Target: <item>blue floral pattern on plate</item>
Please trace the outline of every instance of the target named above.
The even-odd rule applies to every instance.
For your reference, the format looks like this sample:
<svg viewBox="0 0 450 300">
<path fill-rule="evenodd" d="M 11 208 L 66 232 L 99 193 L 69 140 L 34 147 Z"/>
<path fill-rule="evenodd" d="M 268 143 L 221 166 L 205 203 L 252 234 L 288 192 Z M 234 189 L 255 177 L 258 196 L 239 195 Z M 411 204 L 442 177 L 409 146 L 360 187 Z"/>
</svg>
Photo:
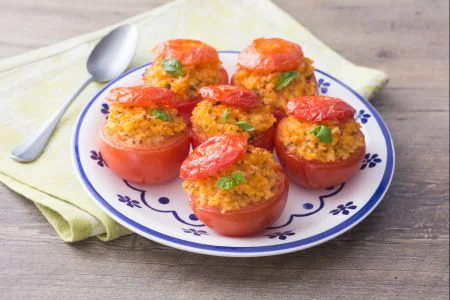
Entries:
<svg viewBox="0 0 450 300">
<path fill-rule="evenodd" d="M 355 120 L 360 120 L 362 124 L 366 124 L 367 123 L 369 118 L 371 118 L 371 114 L 368 113 L 364 110 L 362 109 L 358 111 L 355 117 L 357 119 Z"/>
<path fill-rule="evenodd" d="M 334 191 L 330 193 L 323 195 L 319 196 L 319 200 L 320 202 L 319 207 L 318 207 L 313 211 L 312 211 L 305 213 L 299 213 L 291 214 L 289 218 L 286 222 L 281 225 L 277 226 L 272 226 L 265 229 L 277 229 L 285 227 L 289 225 L 293 222 L 295 218 L 311 216 L 322 210 L 325 205 L 325 199 L 328 198 L 332 197 L 340 193 L 343 189 L 345 185 L 345 183 L 343 183 Z M 303 208 L 307 210 L 311 210 L 313 207 L 311 203 L 304 203 Z M 326 190 L 334 190 L 334 187 L 331 188 Z"/>
<path fill-rule="evenodd" d="M 156 212 L 163 213 L 171 214 L 175 219 L 181 223 L 194 227 L 204 227 L 205 225 L 201 223 L 198 219 L 194 214 L 190 214 L 187 218 L 191 221 L 184 220 L 177 211 L 173 210 L 167 210 L 159 209 L 149 204 L 151 202 L 147 200 L 146 195 L 146 191 L 138 188 L 134 186 L 129 182 L 125 180 L 123 180 L 126 186 L 131 189 L 140 193 L 140 199 L 143 204 L 147 207 Z M 158 202 L 164 205 L 168 204 L 170 201 L 169 197 L 164 196 L 163 197 L 159 197 Z"/>
<path fill-rule="evenodd" d="M 382 160 L 377 153 L 372 155 L 369 153 L 367 153 L 364 158 L 364 160 L 360 169 L 362 170 L 366 169 L 367 165 L 370 168 L 374 168 L 377 164 L 382 162 Z"/>
<path fill-rule="evenodd" d="M 138 208 L 142 208 L 139 201 L 131 199 L 129 196 L 126 196 L 118 194 L 117 197 L 118 197 L 118 201 L 125 203 L 128 206 L 132 208 L 136 207 Z"/>
<path fill-rule="evenodd" d="M 267 230 L 283 228 L 291 224 L 295 218 L 307 217 L 317 213 L 325 207 L 325 198 L 330 198 L 338 194 L 343 190 L 345 183 L 343 183 L 335 189 L 335 187 L 331 187 L 325 190 L 333 192 L 319 196 L 319 206 L 313 211 L 309 211 L 313 209 L 314 205 L 306 201 L 301 207 L 309 212 L 292 214 L 284 224 L 277 226 L 268 227 Z M 135 191 L 140 192 L 141 202 L 147 207 L 157 212 L 172 214 L 176 220 L 184 224 L 197 227 L 201 227 L 206 226 L 199 222 L 199 224 L 194 224 L 181 218 L 179 213 L 174 210 L 164 210 L 158 209 L 150 205 L 147 200 L 145 195 L 145 191 L 131 185 L 128 181 L 124 180 L 126 186 Z M 125 203 L 131 207 L 137 207 L 141 208 L 140 202 L 136 200 L 132 200 L 127 196 L 118 195 L 120 201 Z M 268 235 L 271 239 L 277 237 L 283 240 L 288 236 L 293 235 L 288 233 L 291 231 L 286 231 L 272 233 Z M 167 197 L 159 197 L 158 202 L 163 205 L 166 205 L 170 203 L 170 199 Z M 191 221 L 198 222 L 199 220 L 195 214 L 191 214 L 187 217 Z M 193 229 L 183 229 L 187 233 L 194 233 Z M 203 230 L 197 231 L 196 232 L 203 235 Z M 353 209 L 351 206 L 349 209 Z"/>
<path fill-rule="evenodd" d="M 277 238 L 281 240 L 286 240 L 287 238 L 287 237 L 295 235 L 295 233 L 291 231 L 293 230 L 287 230 L 289 231 L 277 232 L 271 233 L 266 235 L 269 239 L 273 239 Z"/>
<path fill-rule="evenodd" d="M 318 81 L 317 88 L 321 95 L 323 95 L 327 94 L 331 85 L 330 83 L 325 81 L 323 78 L 320 78 Z"/>
<path fill-rule="evenodd" d="M 104 166 L 108 167 L 108 166 L 104 160 L 100 152 L 94 151 L 96 150 L 91 150 L 90 153 L 90 158 L 95 161 L 97 161 L 97 165 L 101 167 L 105 167 Z"/>
<path fill-rule="evenodd" d="M 103 103 L 101 106 L 101 113 L 107 115 L 109 114 L 109 105 L 107 103 Z"/>
<path fill-rule="evenodd" d="M 197 230 L 192 228 L 188 229 L 184 229 L 183 227 L 182 231 L 186 233 L 196 235 L 194 236 L 208 235 L 208 233 L 204 230 Z"/>
<path fill-rule="evenodd" d="M 354 210 L 358 207 L 355 205 L 354 205 L 353 201 L 350 201 L 345 204 L 338 205 L 336 209 L 331 210 L 329 213 L 333 215 L 337 215 L 341 213 L 344 215 L 349 215 L 350 211 L 350 210 Z"/>
</svg>

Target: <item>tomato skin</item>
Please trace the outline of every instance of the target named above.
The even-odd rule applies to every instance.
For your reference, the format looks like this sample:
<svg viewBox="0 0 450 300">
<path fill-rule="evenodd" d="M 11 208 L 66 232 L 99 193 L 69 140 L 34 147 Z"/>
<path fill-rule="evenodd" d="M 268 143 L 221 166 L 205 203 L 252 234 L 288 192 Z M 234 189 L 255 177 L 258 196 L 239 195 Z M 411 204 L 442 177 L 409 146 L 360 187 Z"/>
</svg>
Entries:
<svg viewBox="0 0 450 300">
<path fill-rule="evenodd" d="M 220 71 L 222 75 L 222 80 L 217 84 L 224 84 L 224 85 L 229 83 L 229 77 L 228 73 L 224 67 L 221 67 Z"/>
<path fill-rule="evenodd" d="M 283 127 L 283 121 L 281 121 L 279 125 L 275 139 L 275 147 L 277 155 L 286 173 L 290 179 L 306 189 L 322 189 L 331 187 L 342 183 L 348 180 L 356 174 L 359 170 L 365 155 L 366 149 L 365 145 L 361 147 L 347 159 L 333 162 L 325 162 L 317 160 L 307 160 L 299 156 L 287 152 L 281 139 L 279 132 L 282 125 Z"/>
<path fill-rule="evenodd" d="M 248 142 L 246 137 L 241 134 L 225 134 L 218 136 L 214 136 L 208 139 L 192 151 L 182 164 L 180 172 L 180 177 L 185 179 L 196 180 L 205 178 L 213 175 L 217 172 L 231 165 L 243 156 L 248 147 Z"/>
<path fill-rule="evenodd" d="M 252 91 L 240 86 L 230 85 L 215 85 L 201 88 L 199 92 L 205 100 L 209 101 L 218 102 L 232 106 L 237 107 L 245 108 L 249 108 L 249 109 L 258 107 L 262 105 L 257 94 Z"/>
<path fill-rule="evenodd" d="M 230 80 L 230 84 L 232 85 L 236 85 L 235 80 L 235 75 L 237 74 L 234 73 L 231 78 Z"/>
<path fill-rule="evenodd" d="M 158 104 L 168 105 L 175 95 L 172 91 L 162 88 L 154 87 L 146 85 L 137 85 L 139 86 L 127 87 L 117 87 L 112 89 L 106 98 L 110 102 L 116 104 L 114 105 L 149 107 Z"/>
<path fill-rule="evenodd" d="M 265 132 L 258 136 L 257 138 L 250 142 L 250 144 L 256 147 L 263 148 L 273 153 L 274 147 L 275 127 L 271 127 Z M 191 144 L 194 149 L 208 139 L 204 133 L 194 124 L 192 124 L 191 129 Z"/>
<path fill-rule="evenodd" d="M 297 44 L 278 38 L 268 38 L 270 39 L 260 38 L 261 39 L 256 39 L 239 54 L 238 59 L 238 67 L 242 67 L 251 70 L 267 72 L 281 72 L 294 70 L 299 67 L 304 57 L 301 47 Z"/>
<path fill-rule="evenodd" d="M 137 148 L 125 147 L 119 144 L 115 141 L 101 128 L 98 135 L 98 141 L 100 153 L 108 166 L 115 174 L 129 181 L 142 184 L 155 185 L 169 181 L 177 177 L 183 160 L 188 156 L 190 147 L 189 132 L 175 137 L 168 141 L 165 145 L 149 148 Z"/>
<path fill-rule="evenodd" d="M 193 149 L 197 148 L 197 147 L 208 139 L 205 134 L 201 131 L 202 130 L 195 125 L 197 124 L 192 124 L 191 129 L 191 144 Z"/>
<path fill-rule="evenodd" d="M 196 96 L 188 100 L 189 101 L 184 101 L 183 99 L 175 97 L 174 100 L 171 105 L 177 109 L 179 113 L 183 118 L 184 122 L 189 126 L 191 126 L 191 122 L 190 118 L 192 114 L 192 112 L 197 104 L 203 100 L 202 96 L 200 94 Z M 222 67 L 220 71 L 222 75 L 222 79 L 221 80 L 218 84 L 228 84 L 228 74 L 226 70 Z"/>
<path fill-rule="evenodd" d="M 287 109 L 288 113 L 294 116 L 298 119 L 311 122 L 317 122 L 333 120 L 343 120 L 353 118 L 356 111 L 354 108 L 342 100 L 337 98 L 322 96 L 306 96 L 295 98 L 289 101 L 287 105 Z"/>
<path fill-rule="evenodd" d="M 287 178 L 282 171 L 278 164 L 280 176 L 282 177 L 280 186 L 275 195 L 269 200 L 261 204 L 257 204 L 253 206 L 237 211 L 229 211 L 221 214 L 220 209 L 202 206 L 198 206 L 194 197 L 189 196 L 189 203 L 196 216 L 204 223 L 218 233 L 225 236 L 236 237 L 253 235 L 263 230 L 275 222 L 279 218 L 283 211 L 288 197 L 289 183 Z"/>
<path fill-rule="evenodd" d="M 275 125 L 268 130 L 264 133 L 253 140 L 251 144 L 256 147 L 263 148 L 271 152 L 273 152 L 274 148 L 274 141 L 276 130 L 276 129 Z"/>
<path fill-rule="evenodd" d="M 158 45 L 152 50 L 152 55 L 154 59 L 166 59 L 171 58 L 176 59 L 184 65 L 194 65 L 214 62 L 219 61 L 219 56 L 217 50 L 210 46 L 202 42 L 197 40 L 183 39 L 175 39 L 173 40 L 169 40 Z"/>
<path fill-rule="evenodd" d="M 284 110 L 278 108 L 272 107 L 271 106 L 271 111 L 274 116 L 276 119 L 276 126 L 278 126 L 279 122 L 288 115 L 286 113 Z"/>
<path fill-rule="evenodd" d="M 197 95 L 189 100 L 190 101 L 174 101 L 173 105 L 177 110 L 179 114 L 183 117 L 184 122 L 189 126 L 191 126 L 191 122 L 190 118 L 192 114 L 192 112 L 198 103 L 202 101 L 202 99 L 201 95 Z"/>
</svg>

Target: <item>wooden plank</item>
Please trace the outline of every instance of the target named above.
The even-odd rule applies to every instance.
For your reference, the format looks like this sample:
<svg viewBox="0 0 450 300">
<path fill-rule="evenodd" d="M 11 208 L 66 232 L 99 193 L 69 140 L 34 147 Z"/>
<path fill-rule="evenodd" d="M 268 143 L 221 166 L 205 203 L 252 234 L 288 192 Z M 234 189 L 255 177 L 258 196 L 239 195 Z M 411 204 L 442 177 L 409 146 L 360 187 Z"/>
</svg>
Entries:
<svg viewBox="0 0 450 300">
<path fill-rule="evenodd" d="M 448 88 L 449 74 L 449 3 L 445 0 L 424 1 L 416 0 L 383 0 L 309 1 L 275 0 L 277 4 L 290 13 L 336 50 L 356 63 L 385 70 L 392 76 L 391 84 L 372 101 L 385 119 L 392 132 L 397 152 L 397 168 L 393 184 L 385 199 L 369 218 L 340 238 L 308 250 L 281 256 L 251 259 L 237 259 L 210 257 L 187 253 L 166 247 L 133 235 L 106 244 L 94 239 L 71 245 L 62 243 L 32 203 L 0 185 L 0 298 L 92 298 L 94 294 L 99 298 L 197 298 L 217 299 L 230 298 L 291 299 L 295 298 L 348 299 L 448 299 L 449 291 L 449 213 L 449 155 L 449 92 Z M 161 0 L 100 1 L 0 0 L 0 58 L 16 54 L 98 29 L 166 2 Z"/>
</svg>

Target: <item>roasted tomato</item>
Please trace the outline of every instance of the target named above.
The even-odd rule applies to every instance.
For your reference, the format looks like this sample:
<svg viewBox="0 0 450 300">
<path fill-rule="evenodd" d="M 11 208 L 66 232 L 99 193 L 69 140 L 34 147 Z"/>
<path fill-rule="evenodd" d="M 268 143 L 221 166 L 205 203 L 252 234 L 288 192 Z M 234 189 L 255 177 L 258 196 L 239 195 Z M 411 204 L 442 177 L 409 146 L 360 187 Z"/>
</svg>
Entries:
<svg viewBox="0 0 450 300">
<path fill-rule="evenodd" d="M 288 101 L 294 98 L 302 96 L 311 96 L 317 94 L 317 84 L 315 76 L 315 70 L 312 60 L 304 56 L 300 45 L 278 38 L 266 39 L 262 38 L 255 40 L 239 54 L 237 61 L 237 68 L 231 79 L 231 84 L 241 86 L 251 90 L 258 94 L 263 103 L 271 107 L 272 113 L 277 119 L 278 122 L 287 115 L 286 108 Z"/>
<path fill-rule="evenodd" d="M 298 119 L 307 121 L 316 122 L 335 120 L 345 120 L 353 117 L 355 113 L 355 109 L 345 102 L 337 98 L 321 96 L 306 96 L 294 99 L 288 102 L 287 109 L 288 113 L 294 116 Z"/>
<path fill-rule="evenodd" d="M 146 184 L 160 184 L 177 177 L 181 164 L 188 154 L 190 146 L 189 130 L 175 110 L 168 107 L 164 103 L 170 103 L 173 93 L 165 89 L 143 86 L 127 88 L 117 88 L 112 90 L 108 97 L 111 104 L 110 108 L 111 112 L 107 121 L 99 131 L 98 140 L 100 152 L 108 167 L 116 174 L 124 179 L 134 182 Z M 152 143 L 138 137 L 149 134 L 149 127 L 158 135 L 158 128 L 165 130 L 164 135 L 158 136 L 151 136 Z M 157 118 L 163 119 L 169 122 L 177 122 L 170 133 L 167 125 L 160 125 L 163 121 Z M 129 129 L 134 126 L 133 131 L 124 131 Z"/>
<path fill-rule="evenodd" d="M 221 85 L 216 86 L 204 87 L 199 91 L 205 101 L 198 104 L 194 110 L 191 119 L 192 126 L 191 135 L 192 144 L 194 148 L 211 137 L 228 133 L 240 133 L 245 135 L 248 139 L 250 144 L 273 151 L 273 142 L 275 131 L 274 127 L 275 119 L 271 113 L 269 108 L 264 106 L 257 95 L 252 91 L 239 86 Z"/>
<path fill-rule="evenodd" d="M 160 184 L 172 180 L 178 176 L 181 164 L 189 153 L 190 142 L 188 131 L 184 134 L 181 134 L 168 140 L 162 146 L 134 148 L 123 146 L 115 140 L 102 129 L 99 134 L 98 142 L 101 155 L 111 170 L 116 174 L 124 179 L 134 182 L 151 185 Z"/>
<path fill-rule="evenodd" d="M 228 75 L 221 62 L 217 51 L 212 47 L 197 40 L 179 39 L 167 41 L 156 46 L 152 51 L 154 62 L 147 69 L 143 77 L 144 82 L 150 85 L 165 88 L 173 91 L 176 95 L 173 100 L 172 106 L 177 108 L 187 124 L 190 125 L 190 116 L 192 111 L 201 98 L 198 92 L 200 88 L 210 85 L 224 84 L 228 84 Z"/>
<path fill-rule="evenodd" d="M 221 235 L 233 237 L 247 236 L 255 234 L 263 230 L 275 222 L 281 215 L 287 202 L 289 186 L 288 180 L 286 176 L 279 165 L 278 170 L 281 179 L 279 187 L 276 189 L 275 194 L 271 199 L 259 204 L 254 205 L 250 207 L 236 211 L 230 211 L 222 213 L 220 209 L 203 206 L 199 206 L 195 200 L 195 197 L 189 197 L 189 203 L 194 213 L 201 221 Z"/>
<path fill-rule="evenodd" d="M 182 165 L 180 176 L 185 179 L 183 187 L 187 192 L 191 208 L 199 219 L 218 233 L 227 236 L 247 236 L 261 231 L 279 218 L 286 204 L 289 186 L 287 178 L 284 174 L 280 165 L 274 161 L 271 153 L 266 150 L 247 145 L 247 139 L 241 135 L 223 135 L 211 138 L 195 149 Z M 255 195 L 261 197 L 261 193 L 266 196 L 255 199 Z"/>
<path fill-rule="evenodd" d="M 152 106 L 156 104 L 168 105 L 175 95 L 172 92 L 168 90 L 150 86 L 146 85 L 140 85 L 126 88 L 121 87 L 113 88 L 105 99 L 115 105 L 148 107 Z"/>
<path fill-rule="evenodd" d="M 183 98 L 177 99 L 179 100 L 174 100 L 172 106 L 175 107 L 183 118 L 186 124 L 190 126 L 191 122 L 190 118 L 195 107 L 201 100 L 202 102 L 202 96 L 199 94 L 189 99 L 191 100 L 189 101 L 184 101 Z M 222 79 L 216 84 L 228 84 L 228 74 L 226 70 L 222 67 L 221 69 Z"/>
<path fill-rule="evenodd" d="M 284 119 L 279 123 L 275 139 L 275 148 L 280 161 L 291 180 L 308 189 L 321 189 L 341 184 L 355 175 L 359 169 L 364 158 L 366 148 L 364 138 L 358 123 L 353 118 L 355 110 L 349 105 L 340 99 L 316 96 L 317 97 L 302 97 L 291 100 L 288 104 L 288 111 L 291 116 Z M 323 136 L 318 132 L 322 131 Z"/>
<path fill-rule="evenodd" d="M 255 40 L 246 48 L 241 52 L 238 58 L 238 65 L 247 69 L 271 72 L 283 72 L 298 68 L 303 59 L 303 52 L 300 46 L 285 40 L 277 38 L 268 38 L 270 39 L 261 38 Z"/>
<path fill-rule="evenodd" d="M 260 107 L 262 104 L 257 95 L 252 91 L 242 87 L 229 85 L 219 85 L 215 86 L 205 87 L 200 89 L 200 93 L 204 99 L 211 101 L 223 103 L 232 106 L 243 108 L 253 108 Z"/>
<path fill-rule="evenodd" d="M 210 138 L 201 145 L 195 149 L 183 163 L 180 172 L 180 177 L 187 179 L 200 179 L 205 178 L 214 174 L 218 171 L 236 162 L 246 151 L 248 144 L 247 139 L 242 135 L 232 135 L 228 134 Z"/>
<path fill-rule="evenodd" d="M 152 52 L 154 59 L 165 59 L 169 58 L 176 59 L 184 65 L 193 65 L 209 63 L 214 62 L 220 60 L 217 51 L 212 47 L 208 45 L 197 40 L 181 39 L 173 39 L 160 44 L 155 47 Z"/>
</svg>

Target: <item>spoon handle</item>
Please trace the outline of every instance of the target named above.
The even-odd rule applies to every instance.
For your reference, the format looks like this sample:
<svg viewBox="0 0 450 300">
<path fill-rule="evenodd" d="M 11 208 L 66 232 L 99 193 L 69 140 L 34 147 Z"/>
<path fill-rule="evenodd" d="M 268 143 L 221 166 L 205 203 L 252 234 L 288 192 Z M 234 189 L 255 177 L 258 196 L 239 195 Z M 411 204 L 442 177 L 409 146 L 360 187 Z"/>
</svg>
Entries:
<svg viewBox="0 0 450 300">
<path fill-rule="evenodd" d="M 12 158 L 19 162 L 24 163 L 31 162 L 38 158 L 45 148 L 49 141 L 55 129 L 63 116 L 67 110 L 80 93 L 93 81 L 92 77 L 83 82 L 82 84 L 78 89 L 63 105 L 52 117 L 44 126 L 33 135 L 24 140 L 24 141 L 13 149 L 10 154 Z"/>
</svg>

